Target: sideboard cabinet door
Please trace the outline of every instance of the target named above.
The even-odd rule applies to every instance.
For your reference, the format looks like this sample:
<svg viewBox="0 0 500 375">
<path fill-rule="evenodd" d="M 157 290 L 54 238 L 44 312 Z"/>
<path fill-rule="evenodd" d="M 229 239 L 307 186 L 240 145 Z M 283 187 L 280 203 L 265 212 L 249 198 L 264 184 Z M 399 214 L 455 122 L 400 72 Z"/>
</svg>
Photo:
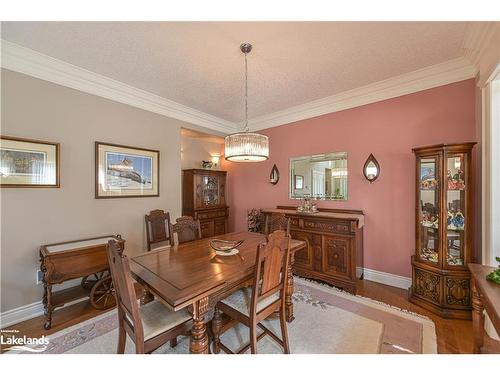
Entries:
<svg viewBox="0 0 500 375">
<path fill-rule="evenodd" d="M 322 272 L 326 274 L 338 277 L 344 277 L 348 280 L 351 276 L 351 268 L 350 266 L 351 262 L 350 255 L 352 251 L 351 248 L 352 239 L 338 236 L 325 235 L 323 238 L 324 244 L 323 244 L 322 267 Z"/>
</svg>

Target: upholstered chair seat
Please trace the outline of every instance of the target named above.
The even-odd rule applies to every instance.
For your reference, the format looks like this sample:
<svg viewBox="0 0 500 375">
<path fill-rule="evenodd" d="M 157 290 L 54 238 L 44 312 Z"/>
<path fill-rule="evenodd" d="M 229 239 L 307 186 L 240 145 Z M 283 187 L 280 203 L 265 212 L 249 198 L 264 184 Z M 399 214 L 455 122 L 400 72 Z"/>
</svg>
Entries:
<svg viewBox="0 0 500 375">
<path fill-rule="evenodd" d="M 144 340 L 148 340 L 160 334 L 186 322 L 190 320 L 191 316 L 186 309 L 176 312 L 169 309 L 160 302 L 155 300 L 145 305 L 140 306 L 139 311 L 141 320 L 143 325 L 144 335 Z"/>
<path fill-rule="evenodd" d="M 225 305 L 229 306 L 247 316 L 250 316 L 250 312 L 252 293 L 253 287 L 246 287 L 238 290 L 222 301 Z M 272 295 L 261 300 L 257 304 L 257 313 L 259 312 L 279 299 L 279 292 Z"/>
<path fill-rule="evenodd" d="M 267 335 L 283 347 L 284 353 L 290 353 L 285 313 L 285 293 L 290 251 L 290 237 L 285 230 L 278 230 L 267 236 L 267 242 L 259 244 L 257 248 L 256 266 L 251 287 L 239 289 L 223 300 L 218 302 L 214 309 L 214 315 L 211 323 L 214 353 L 219 353 L 221 349 L 228 353 L 235 353 L 221 342 L 221 334 L 237 323 L 241 323 L 250 328 L 250 342 L 237 350 L 236 353 L 244 353 L 250 348 L 253 354 L 257 353 L 257 341 Z M 261 323 L 275 312 L 279 314 L 281 333 L 281 338 Z M 223 318 L 222 313 L 230 319 Z M 259 327 L 262 333 L 256 332 Z"/>
<path fill-rule="evenodd" d="M 139 305 L 130 269 L 129 260 L 122 252 L 118 244 L 114 241 L 108 241 L 107 253 L 117 304 L 118 324 L 118 338 L 117 353 L 122 355 L 125 351 L 127 334 L 135 344 L 136 353 L 143 354 L 152 352 L 169 341 L 172 347 L 177 345 L 177 335 L 188 335 L 192 325 L 191 316 L 186 309 L 174 312 L 157 299 L 144 305 Z"/>
</svg>

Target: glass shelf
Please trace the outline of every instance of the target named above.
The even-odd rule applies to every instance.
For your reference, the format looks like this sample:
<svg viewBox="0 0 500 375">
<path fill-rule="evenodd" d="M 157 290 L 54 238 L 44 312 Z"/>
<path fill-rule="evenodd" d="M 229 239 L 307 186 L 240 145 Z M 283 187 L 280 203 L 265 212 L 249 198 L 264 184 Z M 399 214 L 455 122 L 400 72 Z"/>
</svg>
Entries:
<svg viewBox="0 0 500 375">
<path fill-rule="evenodd" d="M 464 214 L 465 210 L 465 197 L 466 187 L 463 168 L 464 162 L 464 154 L 450 155 L 446 160 L 446 172 L 447 176 L 446 193 L 447 217 L 446 221 L 447 225 L 446 240 L 446 261 L 449 266 L 464 266 L 464 240 L 465 218 Z"/>
<path fill-rule="evenodd" d="M 419 185 L 420 189 L 419 194 L 420 198 L 419 219 L 420 224 L 419 237 L 420 246 L 419 255 L 421 259 L 433 263 L 439 263 L 439 244 L 440 240 L 439 235 L 439 194 L 437 172 L 438 159 L 434 157 L 420 159 L 420 181 Z"/>
<path fill-rule="evenodd" d="M 203 201 L 206 206 L 214 205 L 218 204 L 219 191 L 219 187 L 218 178 L 213 176 L 204 176 L 202 182 L 202 193 Z"/>
</svg>

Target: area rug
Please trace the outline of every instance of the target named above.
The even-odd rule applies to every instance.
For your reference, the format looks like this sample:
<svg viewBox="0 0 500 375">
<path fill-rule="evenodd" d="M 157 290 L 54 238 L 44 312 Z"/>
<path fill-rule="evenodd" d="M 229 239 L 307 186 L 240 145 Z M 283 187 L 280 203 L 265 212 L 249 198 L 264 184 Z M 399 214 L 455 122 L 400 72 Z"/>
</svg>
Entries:
<svg viewBox="0 0 500 375">
<path fill-rule="evenodd" d="M 332 287 L 296 277 L 295 282 L 295 292 L 293 296 L 295 320 L 288 324 L 290 347 L 292 353 L 329 354 L 400 354 L 437 353 L 436 334 L 434 324 L 429 318 L 392 307 L 388 305 L 359 296 L 355 296 Z M 107 313 L 58 332 L 48 337 L 49 344 L 42 353 L 49 354 L 63 353 L 80 354 L 107 354 L 116 353 L 117 337 L 117 318 L 116 309 Z M 238 325 L 221 336 L 222 342 L 235 351 L 249 341 L 248 328 Z M 160 354 L 185 354 L 189 352 L 189 338 L 180 336 L 178 344 L 174 349 L 168 343 L 153 352 Z M 267 336 L 258 342 L 258 353 L 281 353 L 281 347 Z M 264 324 L 280 337 L 279 323 L 278 319 L 270 319 Z M 126 353 L 135 353 L 134 344 L 128 337 L 126 347 Z"/>
</svg>

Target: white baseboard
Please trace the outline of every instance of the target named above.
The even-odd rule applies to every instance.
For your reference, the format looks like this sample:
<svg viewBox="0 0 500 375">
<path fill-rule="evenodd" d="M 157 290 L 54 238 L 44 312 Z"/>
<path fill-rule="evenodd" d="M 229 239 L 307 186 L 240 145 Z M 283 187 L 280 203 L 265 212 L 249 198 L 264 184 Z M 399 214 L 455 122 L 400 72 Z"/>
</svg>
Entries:
<svg viewBox="0 0 500 375">
<path fill-rule="evenodd" d="M 407 289 L 411 286 L 412 282 L 411 278 L 401 276 L 380 271 L 364 268 L 364 279 L 367 280 L 377 282 L 383 284 L 392 286 L 403 289 Z"/>
<path fill-rule="evenodd" d="M 0 313 L 0 329 L 37 317 L 43 315 L 44 313 L 43 303 L 40 301 L 33 303 Z M 89 297 L 83 297 L 81 298 L 67 303 L 60 307 L 53 310 L 56 311 L 60 308 L 67 307 L 85 300 Z"/>
<path fill-rule="evenodd" d="M 44 314 L 43 305 L 41 301 L 39 301 L 4 312 L 0 313 L 0 328 L 4 328 L 12 325 Z"/>
</svg>

